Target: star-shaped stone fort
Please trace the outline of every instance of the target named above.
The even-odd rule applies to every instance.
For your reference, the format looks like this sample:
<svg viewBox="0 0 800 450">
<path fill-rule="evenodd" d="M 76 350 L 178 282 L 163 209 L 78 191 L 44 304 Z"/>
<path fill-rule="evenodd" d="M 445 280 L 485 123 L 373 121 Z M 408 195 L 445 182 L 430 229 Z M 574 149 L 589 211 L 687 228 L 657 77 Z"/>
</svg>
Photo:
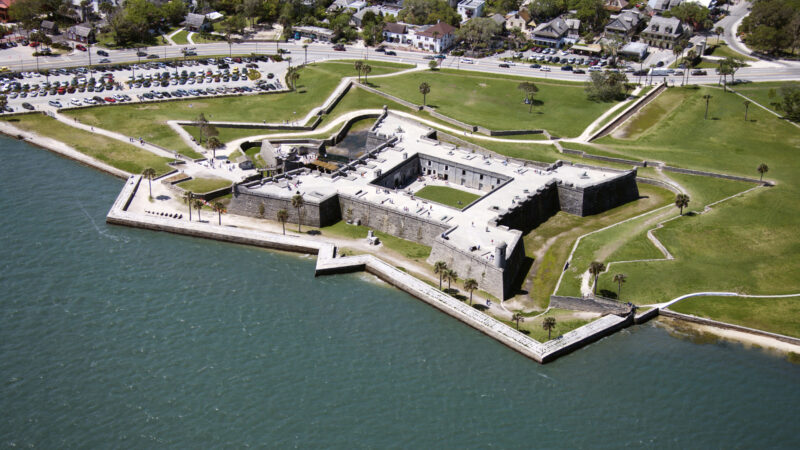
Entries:
<svg viewBox="0 0 800 450">
<path fill-rule="evenodd" d="M 475 278 L 481 289 L 499 298 L 510 297 L 525 255 L 522 236 L 559 211 L 582 216 L 596 214 L 639 198 L 635 170 L 618 170 L 558 162 L 551 164 L 516 161 L 497 157 L 437 140 L 437 132 L 417 122 L 386 111 L 369 130 L 366 154 L 331 173 L 300 168 L 287 171 L 280 175 L 234 186 L 229 212 L 256 217 L 275 217 L 277 210 L 284 209 L 290 213 L 289 221 L 317 227 L 333 224 L 342 219 L 432 247 L 428 262 L 444 261 L 463 278 Z M 427 186 L 444 186 L 478 195 L 477 199 L 459 209 L 418 197 L 416 193 Z M 298 194 L 303 196 L 304 208 L 291 208 L 291 198 Z"/>
</svg>

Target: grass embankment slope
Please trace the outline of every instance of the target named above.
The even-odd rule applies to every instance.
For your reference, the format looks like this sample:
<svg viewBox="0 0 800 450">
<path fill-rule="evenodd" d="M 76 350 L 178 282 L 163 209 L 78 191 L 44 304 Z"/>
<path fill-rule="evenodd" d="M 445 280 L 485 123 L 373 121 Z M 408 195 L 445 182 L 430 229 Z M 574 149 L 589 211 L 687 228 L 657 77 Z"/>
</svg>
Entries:
<svg viewBox="0 0 800 450">
<path fill-rule="evenodd" d="M 784 86 L 791 86 L 796 88 L 800 88 L 800 81 L 785 81 L 781 82 L 757 83 L 749 83 L 732 86 L 733 90 L 734 90 L 762 105 L 763 106 L 774 110 L 770 104 L 770 103 L 779 101 L 780 100 L 779 96 L 780 88 Z M 774 91 L 776 95 L 772 98 L 770 98 L 770 91 Z"/>
<path fill-rule="evenodd" d="M 178 186 L 187 191 L 190 191 L 196 193 L 205 193 L 217 190 L 222 188 L 232 186 L 232 181 L 220 178 L 193 178 L 193 179 L 179 183 Z"/>
<path fill-rule="evenodd" d="M 378 231 L 373 230 L 374 234 L 380 239 L 385 247 L 396 252 L 404 257 L 412 260 L 424 262 L 430 254 L 432 248 L 421 244 L 403 239 Z M 371 228 L 365 226 L 349 225 L 344 221 L 340 221 L 333 225 L 327 227 L 319 228 L 323 235 L 329 234 L 335 236 L 351 239 L 366 239 L 368 232 Z"/>
<path fill-rule="evenodd" d="M 800 173 L 800 129 L 760 108 L 751 106 L 748 121 L 744 121 L 743 99 L 738 95 L 711 88 L 671 88 L 642 110 L 627 128 L 625 137 L 605 137 L 598 142 L 620 155 L 636 159 L 659 160 L 673 165 L 758 178 L 758 164 L 765 163 L 771 168 L 766 178 L 776 182 L 776 187 L 763 188 L 728 201 L 701 215 L 688 215 L 669 222 L 654 233 L 674 256 L 676 260 L 626 264 L 600 277 L 600 289 L 617 290 L 611 278 L 615 272 L 623 272 L 629 277 L 623 288 L 623 298 L 640 303 L 660 302 L 688 293 L 702 291 L 735 291 L 753 294 L 782 294 L 800 292 L 800 265 L 796 256 L 800 250 L 800 178 L 795 174 Z M 712 181 L 703 180 L 695 190 L 692 209 L 716 197 L 723 196 L 737 187 L 717 187 L 718 193 L 708 196 Z M 709 120 L 703 120 L 705 105 L 704 95 L 711 95 Z M 669 173 L 677 181 L 686 185 L 689 180 Z M 639 121 L 652 124 L 646 128 Z M 754 84 L 750 89 L 760 89 Z"/>
<path fill-rule="evenodd" d="M 800 323 L 797 319 L 800 315 L 800 300 L 789 298 L 748 298 L 726 297 L 693 297 L 674 304 L 670 309 L 679 312 L 739 325 L 745 326 L 779 334 L 800 337 Z"/>
<path fill-rule="evenodd" d="M 445 186 L 426 186 L 414 194 L 417 197 L 430 200 L 434 202 L 460 210 L 479 198 L 480 196 L 472 193 Z"/>
<path fill-rule="evenodd" d="M 186 30 L 181 30 L 173 35 L 171 38 L 173 42 L 178 45 L 185 45 L 189 43 L 188 38 L 188 34 L 190 33 Z"/>
<path fill-rule="evenodd" d="M 2 119 L 21 129 L 32 132 L 61 141 L 83 153 L 106 163 L 118 169 L 139 175 L 145 168 L 152 167 L 159 176 L 172 170 L 167 164 L 171 159 L 164 158 L 132 145 L 126 144 L 107 137 L 98 135 L 68 126 L 50 117 L 40 114 L 28 114 Z"/>
<path fill-rule="evenodd" d="M 179 136 L 170 129 L 166 122 L 170 120 L 195 120 L 202 112 L 209 121 L 258 122 L 279 122 L 302 119 L 312 108 L 320 106 L 334 90 L 343 77 L 354 75 L 353 64 L 341 62 L 327 62 L 307 66 L 301 69 L 296 92 L 265 95 L 253 95 L 215 98 L 200 98 L 158 103 L 143 103 L 89 108 L 73 111 L 64 111 L 65 115 L 78 118 L 84 123 L 141 138 L 167 148 L 176 150 L 191 157 L 199 156 L 186 145 Z M 391 63 L 372 62 L 373 74 L 390 73 L 406 67 Z"/>
<path fill-rule="evenodd" d="M 435 107 L 438 112 L 461 121 L 497 130 L 543 129 L 562 137 L 577 136 L 593 121 L 614 104 L 588 101 L 583 84 L 563 81 L 533 79 L 524 77 L 446 70 L 407 73 L 398 76 L 371 80 L 376 88 L 403 99 L 419 104 L 423 101 L 418 85 L 426 81 L 431 87 L 426 99 L 428 106 Z M 539 89 L 535 96 L 533 112 L 529 113 L 529 106 L 524 103 L 525 94 L 517 88 L 521 81 L 534 82 Z"/>
</svg>

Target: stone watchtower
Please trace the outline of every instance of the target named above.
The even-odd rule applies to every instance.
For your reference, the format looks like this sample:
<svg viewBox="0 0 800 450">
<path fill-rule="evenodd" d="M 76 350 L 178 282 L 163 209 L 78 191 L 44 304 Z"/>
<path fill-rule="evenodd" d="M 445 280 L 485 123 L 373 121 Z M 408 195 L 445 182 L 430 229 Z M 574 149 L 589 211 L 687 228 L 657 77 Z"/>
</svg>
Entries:
<svg viewBox="0 0 800 450">
<path fill-rule="evenodd" d="M 494 265 L 499 268 L 505 268 L 506 262 L 506 254 L 507 244 L 502 241 L 496 245 L 494 253 Z"/>
</svg>

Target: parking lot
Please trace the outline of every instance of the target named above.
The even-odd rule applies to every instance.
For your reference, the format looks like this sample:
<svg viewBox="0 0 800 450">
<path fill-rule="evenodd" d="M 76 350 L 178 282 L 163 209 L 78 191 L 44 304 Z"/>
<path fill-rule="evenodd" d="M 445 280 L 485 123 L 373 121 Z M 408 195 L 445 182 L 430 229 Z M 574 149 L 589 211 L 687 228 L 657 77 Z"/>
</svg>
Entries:
<svg viewBox="0 0 800 450">
<path fill-rule="evenodd" d="M 275 62 L 266 57 L 252 58 L 203 59 L 168 62 L 152 62 L 130 65 L 114 65 L 90 70 L 84 67 L 65 69 L 52 69 L 45 75 L 34 72 L 11 73 L 0 75 L 0 93 L 7 95 L 8 103 L 5 112 L 22 112 L 54 108 L 59 109 L 93 105 L 151 101 L 176 98 L 238 94 L 250 94 L 284 89 L 281 79 L 288 64 L 284 62 Z M 261 75 L 253 81 L 248 77 L 251 70 Z"/>
</svg>

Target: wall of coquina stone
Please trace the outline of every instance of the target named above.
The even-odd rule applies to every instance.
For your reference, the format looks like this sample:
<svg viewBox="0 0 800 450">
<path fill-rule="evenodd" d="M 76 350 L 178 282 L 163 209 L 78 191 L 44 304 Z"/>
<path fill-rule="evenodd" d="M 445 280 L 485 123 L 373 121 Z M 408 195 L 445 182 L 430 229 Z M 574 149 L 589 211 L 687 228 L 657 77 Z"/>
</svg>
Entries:
<svg viewBox="0 0 800 450">
<path fill-rule="evenodd" d="M 558 192 L 560 209 L 571 214 L 582 216 L 597 214 L 621 205 L 639 198 L 638 187 L 636 183 L 636 169 L 607 181 L 586 187 L 579 187 L 566 183 L 558 183 Z"/>
<path fill-rule="evenodd" d="M 552 295 L 550 298 L 550 307 L 555 308 L 591 312 L 605 314 L 612 314 L 625 315 L 630 313 L 632 309 L 631 305 L 617 301 L 600 298 L 588 298 L 572 297 Z"/>
<path fill-rule="evenodd" d="M 338 196 L 335 193 L 322 198 L 309 194 L 304 195 L 304 207 L 299 210 L 291 206 L 291 197 L 295 194 L 287 190 L 286 197 L 255 191 L 243 186 L 235 186 L 232 199 L 228 207 L 229 213 L 275 221 L 279 210 L 284 209 L 289 213 L 287 223 L 298 223 L 298 215 L 302 219 L 301 223 L 308 226 L 319 227 L 331 225 L 341 220 Z M 264 214 L 260 214 L 260 205 L 264 206 Z"/>
<path fill-rule="evenodd" d="M 457 186 L 462 186 L 487 192 L 491 191 L 506 182 L 509 178 L 490 171 L 472 167 L 455 162 L 424 154 L 419 154 L 413 156 L 403 163 L 397 166 L 377 179 L 372 183 L 392 189 L 398 186 L 404 186 L 421 175 L 440 177 Z"/>
<path fill-rule="evenodd" d="M 559 201 L 557 182 L 553 180 L 549 182 L 544 186 L 531 193 L 526 197 L 516 200 L 514 207 L 505 211 L 500 211 L 496 221 L 496 225 L 503 225 L 513 229 L 521 230 L 523 233 L 527 233 L 554 215 L 561 209 Z"/>
<path fill-rule="evenodd" d="M 398 210 L 393 207 L 387 207 L 360 199 L 356 197 L 344 194 L 339 194 L 339 210 L 338 215 L 345 220 L 359 221 L 364 226 L 398 237 L 430 246 L 434 245 L 436 237 L 447 231 L 450 227 L 442 223 Z"/>
</svg>

